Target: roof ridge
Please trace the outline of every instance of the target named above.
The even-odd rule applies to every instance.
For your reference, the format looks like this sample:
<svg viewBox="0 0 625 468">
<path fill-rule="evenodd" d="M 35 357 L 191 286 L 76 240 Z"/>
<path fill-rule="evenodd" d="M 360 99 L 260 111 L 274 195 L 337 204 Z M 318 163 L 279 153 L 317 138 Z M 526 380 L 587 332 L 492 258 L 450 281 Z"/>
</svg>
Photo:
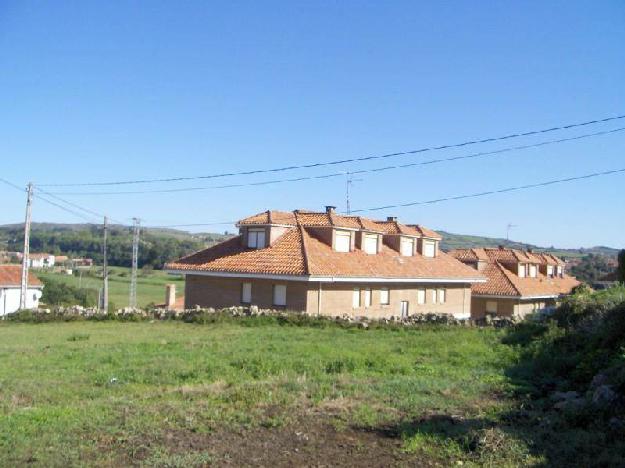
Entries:
<svg viewBox="0 0 625 468">
<path fill-rule="evenodd" d="M 301 248 L 303 257 L 303 261 L 306 275 L 310 275 L 311 273 L 309 258 L 307 248 L 306 234 L 304 231 L 304 227 L 300 224 L 298 224 L 299 233 L 301 237 L 302 242 L 302 246 Z"/>
<path fill-rule="evenodd" d="M 516 292 L 519 296 L 522 296 L 522 294 L 518 287 L 514 283 L 510 278 L 508 275 L 511 274 L 506 268 L 501 265 L 499 261 L 495 261 L 495 264 L 498 269 L 503 273 L 504 277 L 508 283 Z"/>
</svg>

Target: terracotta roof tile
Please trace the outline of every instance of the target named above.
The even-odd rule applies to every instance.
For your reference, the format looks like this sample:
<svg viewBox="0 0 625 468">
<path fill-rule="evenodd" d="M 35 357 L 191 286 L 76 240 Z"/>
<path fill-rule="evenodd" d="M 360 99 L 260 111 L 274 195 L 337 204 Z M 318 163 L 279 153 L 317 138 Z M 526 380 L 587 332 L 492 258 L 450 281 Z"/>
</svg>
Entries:
<svg viewBox="0 0 625 468">
<path fill-rule="evenodd" d="M 21 287 L 21 271 L 22 267 L 19 265 L 0 265 L 0 287 L 4 286 L 15 287 Z M 29 279 L 28 281 L 29 287 L 42 287 L 43 285 L 39 279 L 29 270 Z"/>
<path fill-rule="evenodd" d="M 441 240 L 442 236 L 436 232 L 418 224 L 409 224 L 408 226 L 413 228 L 417 230 L 423 237 L 426 237 Z"/>
<path fill-rule="evenodd" d="M 476 261 L 481 254 L 482 250 L 487 257 L 489 262 L 482 272 L 488 279 L 487 283 L 473 284 L 472 293 L 480 295 L 498 295 L 520 297 L 545 296 L 558 296 L 564 294 L 570 294 L 574 288 L 580 284 L 578 280 L 570 276 L 558 277 L 549 277 L 537 271 L 537 277 L 520 277 L 505 266 L 520 263 L 538 263 L 543 265 L 552 264 L 560 264 L 561 260 L 551 254 L 526 252 L 514 249 L 457 249 L 449 252 L 456 259 L 467 262 Z"/>
</svg>

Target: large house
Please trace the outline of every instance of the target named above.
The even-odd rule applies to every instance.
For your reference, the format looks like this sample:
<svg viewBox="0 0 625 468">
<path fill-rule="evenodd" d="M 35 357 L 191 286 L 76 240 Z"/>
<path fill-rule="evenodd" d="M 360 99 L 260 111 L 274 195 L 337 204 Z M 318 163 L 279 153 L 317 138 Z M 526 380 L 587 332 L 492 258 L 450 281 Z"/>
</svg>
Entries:
<svg viewBox="0 0 625 468">
<path fill-rule="evenodd" d="M 487 315 L 523 317 L 529 313 L 548 310 L 554 307 L 560 297 L 571 293 L 574 288 L 580 284 L 576 279 L 565 274 L 565 262 L 552 254 L 518 250 L 501 247 L 497 248 L 480 248 L 451 250 L 448 254 L 470 266 L 487 277 L 487 282 L 472 285 L 472 318 L 481 318 Z"/>
<path fill-rule="evenodd" d="M 55 256 L 47 253 L 33 253 L 29 255 L 29 266 L 32 268 L 52 268 L 55 264 Z"/>
<path fill-rule="evenodd" d="M 314 315 L 340 316 L 347 315 L 377 318 L 432 312 L 451 314 L 459 318 L 469 318 L 471 302 L 471 285 L 486 280 L 481 273 L 463 264 L 440 250 L 441 235 L 419 225 L 404 225 L 393 218 L 377 221 L 357 216 L 343 216 L 336 213 L 333 206 L 322 212 L 298 210 L 292 212 L 266 211 L 238 221 L 239 235 L 222 243 L 166 265 L 169 271 L 186 275 L 185 308 L 197 306 L 220 308 L 236 305 L 256 305 L 261 308 L 282 308 Z"/>
<path fill-rule="evenodd" d="M 19 308 L 20 303 L 22 267 L 19 265 L 0 265 L 0 316 L 2 316 L 16 312 Z M 28 287 L 26 297 L 26 308 L 31 309 L 37 308 L 42 294 L 43 285 L 37 277 L 29 272 Z"/>
</svg>

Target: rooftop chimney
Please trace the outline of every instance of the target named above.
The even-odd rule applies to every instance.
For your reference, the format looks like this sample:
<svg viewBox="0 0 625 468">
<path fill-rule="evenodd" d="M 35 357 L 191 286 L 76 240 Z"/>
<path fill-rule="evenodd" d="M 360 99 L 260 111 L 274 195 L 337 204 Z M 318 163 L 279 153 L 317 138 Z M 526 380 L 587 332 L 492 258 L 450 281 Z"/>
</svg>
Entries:
<svg viewBox="0 0 625 468">
<path fill-rule="evenodd" d="M 331 214 L 329 213 L 334 213 L 336 208 L 335 206 L 325 206 L 326 213 Z"/>
<path fill-rule="evenodd" d="M 498 246 L 499 250 L 505 250 L 505 247 L 502 245 L 500 245 Z"/>
<path fill-rule="evenodd" d="M 397 217 L 395 216 L 388 216 L 387 219 L 388 222 L 395 222 L 397 221 Z"/>
</svg>

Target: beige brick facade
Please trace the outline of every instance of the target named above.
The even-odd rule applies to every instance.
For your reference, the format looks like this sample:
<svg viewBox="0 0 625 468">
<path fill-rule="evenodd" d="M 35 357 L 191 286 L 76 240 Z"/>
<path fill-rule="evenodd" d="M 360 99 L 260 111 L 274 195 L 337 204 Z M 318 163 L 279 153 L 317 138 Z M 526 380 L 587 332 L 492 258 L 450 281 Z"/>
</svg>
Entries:
<svg viewBox="0 0 625 468">
<path fill-rule="evenodd" d="M 459 317 L 469 317 L 471 310 L 471 296 L 469 284 L 436 284 L 410 285 L 399 283 L 364 283 L 284 281 L 259 279 L 225 278 L 187 274 L 186 278 L 185 295 L 185 308 L 191 308 L 196 306 L 220 308 L 241 305 L 241 289 L 244 282 L 252 283 L 251 303 L 261 308 L 275 308 L 273 301 L 273 289 L 276 284 L 286 285 L 287 289 L 286 297 L 287 303 L 285 309 L 304 312 L 313 315 L 340 316 L 345 315 L 381 318 L 401 315 L 401 301 L 407 301 L 409 314 L 434 312 L 452 314 Z M 383 287 L 389 289 L 389 305 L 380 304 L 381 291 Z M 353 308 L 354 288 L 359 288 L 360 306 Z M 365 307 L 365 292 L 369 288 L 371 292 L 371 306 Z M 418 304 L 418 290 L 423 290 L 425 295 L 425 304 Z M 440 302 L 439 290 L 444 290 L 444 302 Z"/>
<path fill-rule="evenodd" d="M 474 295 L 471 301 L 471 317 L 475 319 L 483 318 L 486 314 L 487 310 L 487 302 L 495 302 L 497 305 L 496 315 L 508 317 L 523 317 L 536 311 L 555 306 L 557 301 L 554 299 L 521 299 L 513 297 L 509 298 L 493 297 L 492 298 L 476 296 Z"/>
</svg>

